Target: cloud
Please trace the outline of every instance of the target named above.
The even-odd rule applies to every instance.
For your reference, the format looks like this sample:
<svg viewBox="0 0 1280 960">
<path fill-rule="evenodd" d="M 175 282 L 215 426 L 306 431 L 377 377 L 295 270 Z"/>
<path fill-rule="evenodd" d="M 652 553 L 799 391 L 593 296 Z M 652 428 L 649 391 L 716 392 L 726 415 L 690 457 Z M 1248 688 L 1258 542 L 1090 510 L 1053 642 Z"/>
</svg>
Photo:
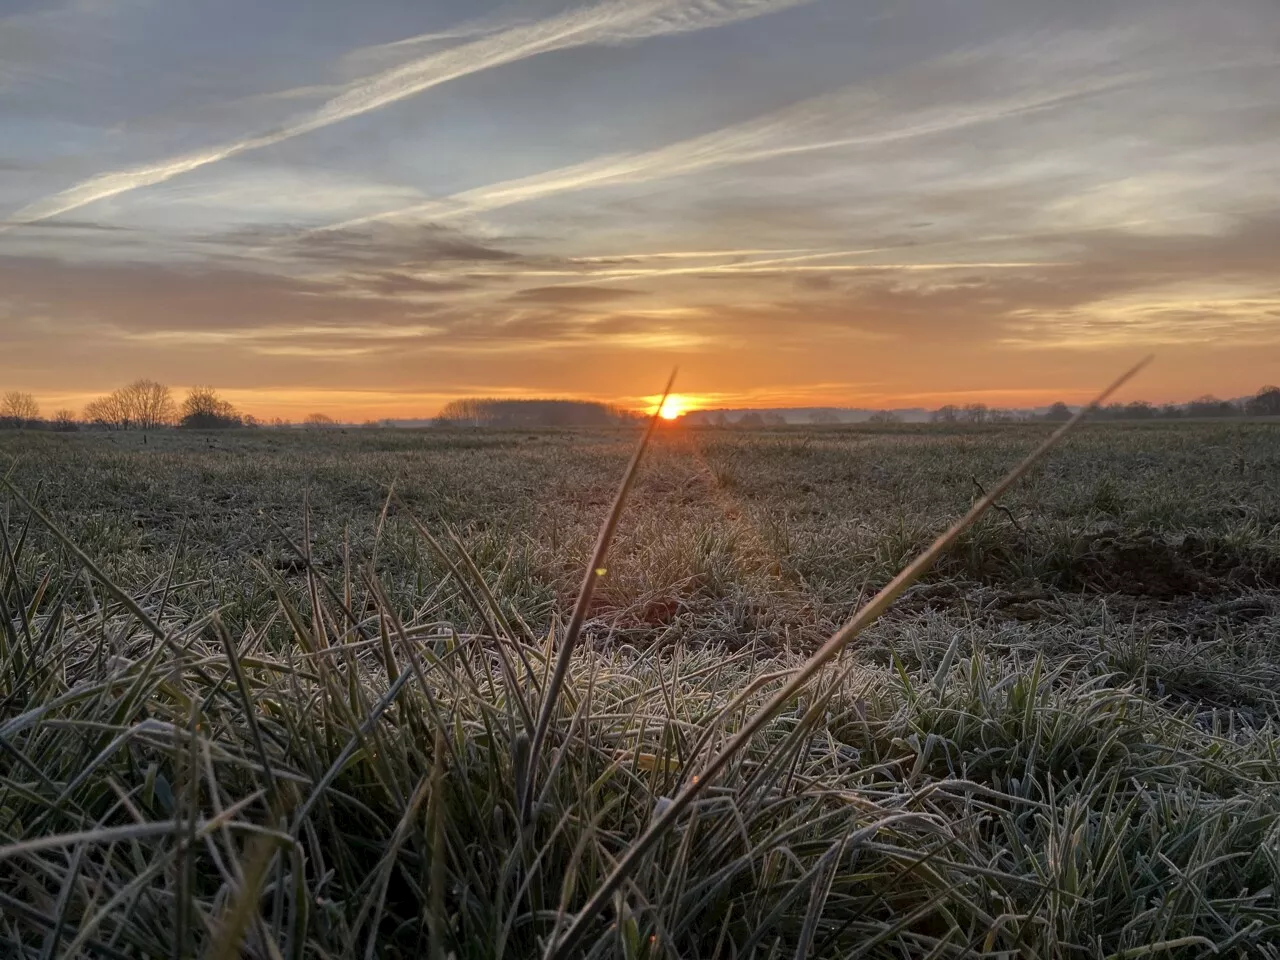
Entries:
<svg viewBox="0 0 1280 960">
<path fill-rule="evenodd" d="M 436 265 L 443 262 L 499 264 L 524 260 L 523 254 L 499 246 L 485 238 L 474 237 L 459 229 L 439 224 L 438 223 L 381 225 L 371 230 L 338 230 L 297 236 L 289 225 L 255 225 L 208 237 L 233 248 L 248 247 L 257 254 L 277 249 L 282 240 L 289 239 L 291 243 L 290 253 L 302 261 L 356 267 L 368 264 L 387 269 L 393 266 L 403 269 Z"/>
<path fill-rule="evenodd" d="M 1079 109 L 1098 98 L 1141 89 L 1163 90 L 1170 84 L 1232 71 L 1267 70 L 1280 64 L 1272 52 L 1262 51 L 1228 55 L 1212 49 L 1192 63 L 1151 56 L 1157 27 L 1141 30 L 1066 34 L 1052 51 L 1046 51 L 1034 35 L 1004 39 L 983 48 L 952 53 L 875 80 L 817 96 L 762 115 L 649 150 L 606 155 L 315 228 L 314 232 L 350 229 L 381 221 L 446 220 L 467 217 L 584 190 L 639 185 L 733 167 L 843 150 L 875 151 L 1008 121 L 1034 118 L 1058 109 Z"/>
<path fill-rule="evenodd" d="M 0 230 L 53 217 L 110 197 L 160 183 L 247 152 L 278 144 L 287 140 L 384 107 L 461 77 L 556 50 L 594 44 L 618 44 L 658 36 L 703 30 L 797 6 L 811 0 L 610 0 L 582 9 L 575 9 L 537 22 L 512 26 L 421 57 L 354 82 L 316 109 L 279 128 L 158 161 L 97 175 L 58 193 L 26 205 L 0 224 Z"/>
<path fill-rule="evenodd" d="M 514 301 L 521 301 L 550 304 L 569 305 L 597 303 L 645 295 L 645 291 L 626 289 L 604 289 L 566 285 L 530 288 L 520 291 L 509 298 Z"/>
</svg>

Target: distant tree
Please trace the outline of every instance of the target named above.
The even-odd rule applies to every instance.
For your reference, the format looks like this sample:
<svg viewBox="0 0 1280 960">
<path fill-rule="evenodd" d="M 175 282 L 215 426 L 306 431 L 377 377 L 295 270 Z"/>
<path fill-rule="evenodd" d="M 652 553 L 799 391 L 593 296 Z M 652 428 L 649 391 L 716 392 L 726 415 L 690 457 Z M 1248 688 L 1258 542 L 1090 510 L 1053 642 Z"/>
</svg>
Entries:
<svg viewBox="0 0 1280 960">
<path fill-rule="evenodd" d="M 1071 419 L 1073 413 L 1065 403 L 1059 401 L 1052 404 L 1044 415 L 1043 419 L 1050 422 L 1064 422 Z"/>
<path fill-rule="evenodd" d="M 464 398 L 448 402 L 437 416 L 436 422 L 443 426 L 475 426 L 512 428 L 613 426 L 636 421 L 634 412 L 598 402 L 557 399 Z"/>
<path fill-rule="evenodd" d="M 336 425 L 336 421 L 330 416 L 326 414 L 317 412 L 308 415 L 304 421 L 304 425 L 311 428 L 329 428 Z"/>
<path fill-rule="evenodd" d="M 231 403 L 222 398 L 213 387 L 197 386 L 191 388 L 181 407 L 180 426 L 186 429 L 226 429 L 244 426 L 244 419 Z"/>
<path fill-rule="evenodd" d="M 869 423 L 886 424 L 890 424 L 899 422 L 900 418 L 893 410 L 877 410 L 870 415 L 868 419 Z"/>
<path fill-rule="evenodd" d="M 1274 386 L 1263 386 L 1256 395 L 1246 403 L 1246 412 L 1252 416 L 1280 416 L 1280 387 Z"/>
<path fill-rule="evenodd" d="M 31 425 L 39 419 L 40 413 L 38 404 L 31 394 L 18 391 L 11 391 L 0 398 L 0 426 L 21 427 Z"/>
<path fill-rule="evenodd" d="M 75 413 L 70 410 L 63 409 L 55 412 L 52 422 L 52 426 L 55 431 L 64 432 L 72 432 L 79 429 L 79 425 L 76 420 Z"/>
<path fill-rule="evenodd" d="M 961 419 L 965 422 L 978 424 L 987 422 L 989 412 L 986 404 L 976 403 L 965 405 L 961 412 Z"/>
<path fill-rule="evenodd" d="M 723 411 L 717 410 L 706 413 L 704 421 L 707 425 L 717 427 L 723 427 L 727 425 L 726 415 Z"/>
<path fill-rule="evenodd" d="M 166 386 L 150 379 L 140 379 L 123 388 L 123 398 L 131 423 L 138 429 L 149 430 L 172 424 L 176 418 L 176 408 L 170 389 Z"/>
<path fill-rule="evenodd" d="M 116 391 L 108 395 L 94 400 L 85 406 L 84 416 L 85 420 L 95 427 L 108 429 L 127 429 L 129 422 L 122 395 L 120 391 Z"/>
<path fill-rule="evenodd" d="M 1157 415 L 1163 419 L 1176 419 L 1184 416 L 1184 411 L 1180 406 L 1173 404 L 1164 404 L 1159 410 Z"/>
<path fill-rule="evenodd" d="M 178 414 L 169 387 L 152 380 L 140 379 L 86 405 L 85 416 L 88 421 L 96 426 L 112 429 L 154 429 L 172 424 Z"/>
<path fill-rule="evenodd" d="M 1018 421 L 1018 416 L 1013 410 L 1003 409 L 995 409 L 988 412 L 988 422 L 995 424 L 1001 424 L 1014 423 Z"/>
<path fill-rule="evenodd" d="M 948 405 L 943 406 L 931 414 L 931 421 L 937 423 L 953 423 L 957 422 L 959 415 L 957 408 L 953 405 Z"/>
<path fill-rule="evenodd" d="M 761 414 L 761 420 L 764 426 L 775 427 L 786 426 L 787 422 L 786 418 L 783 414 L 775 412 L 765 412 Z"/>
<path fill-rule="evenodd" d="M 1228 401 L 1221 400 L 1212 395 L 1205 395 L 1190 402 L 1186 408 L 1186 415 L 1190 417 L 1201 417 L 1216 418 L 1236 416 L 1241 413 L 1240 408 Z"/>
<path fill-rule="evenodd" d="M 481 425 L 481 401 L 470 399 L 460 399 L 451 401 L 445 405 L 437 416 L 437 422 L 446 425 L 468 425 L 477 426 Z"/>
<path fill-rule="evenodd" d="M 812 412 L 809 417 L 809 423 L 816 425 L 828 425 L 839 424 L 841 420 L 838 413 L 833 410 L 825 409 L 820 409 Z"/>
<path fill-rule="evenodd" d="M 752 429 L 765 427 L 764 420 L 760 413 L 755 411 L 747 411 L 734 422 L 734 427 Z"/>
</svg>

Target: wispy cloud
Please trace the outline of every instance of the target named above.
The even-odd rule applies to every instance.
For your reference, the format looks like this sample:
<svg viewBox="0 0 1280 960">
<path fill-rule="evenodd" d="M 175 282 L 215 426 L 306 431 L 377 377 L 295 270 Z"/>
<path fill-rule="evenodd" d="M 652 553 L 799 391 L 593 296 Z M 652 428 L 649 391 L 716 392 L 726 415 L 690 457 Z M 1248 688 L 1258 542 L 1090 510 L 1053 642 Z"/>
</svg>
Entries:
<svg viewBox="0 0 1280 960">
<path fill-rule="evenodd" d="M 1135 344 L 1211 344 L 1229 339 L 1235 342 L 1272 345 L 1280 343 L 1280 294 L 1254 285 L 1194 282 L 1194 280 L 1131 292 L 1056 311 L 1016 310 L 1010 318 L 1011 332 L 1001 341 L 1011 346 L 1041 348 L 1047 346 L 1094 349 L 1108 349 Z"/>
<path fill-rule="evenodd" d="M 1074 265 L 1068 261 L 996 261 L 960 260 L 891 262 L 877 261 L 854 263 L 821 263 L 817 261 L 864 256 L 887 252 L 892 248 L 866 248 L 761 259 L 743 259 L 721 264 L 699 264 L 670 267 L 646 267 L 634 266 L 605 269 L 596 268 L 585 274 L 581 271 L 531 268 L 509 271 L 505 277 L 572 277 L 565 284 L 544 288 L 569 287 L 578 284 L 687 276 L 742 275 L 756 274 L 774 276 L 786 274 L 825 273 L 930 272 L 976 270 L 1034 270 Z"/>
<path fill-rule="evenodd" d="M 1036 64 L 1032 55 L 1035 45 L 1029 42 L 1021 49 L 1008 43 L 940 58 L 896 75 L 815 97 L 749 120 L 646 151 L 608 155 L 317 228 L 310 233 L 349 229 L 380 221 L 411 220 L 444 220 L 475 215 L 580 190 L 641 184 L 735 166 L 841 149 L 886 147 L 917 139 L 952 133 L 1072 105 L 1127 89 L 1203 73 L 1273 66 L 1280 62 L 1268 56 L 1171 68 L 1142 65 L 1143 37 L 1122 32 L 1097 50 L 1090 37 L 1079 38 L 1073 57 L 1060 52 L 1055 60 Z M 964 90 L 964 100 L 938 96 L 938 90 Z M 1020 78 L 1017 92 L 1007 93 L 1012 75 Z M 1081 73 L 1081 62 L 1091 68 Z"/>
<path fill-rule="evenodd" d="M 123 193 L 159 183 L 250 151 L 268 147 L 356 116 L 374 111 L 460 77 L 553 51 L 590 44 L 617 44 L 658 36 L 702 30 L 804 4 L 811 0 L 611 0 L 582 9 L 576 9 L 534 23 L 517 25 L 417 58 L 355 82 L 324 104 L 280 128 L 154 162 L 101 174 L 17 210 L 0 229 L 47 219 Z"/>
</svg>

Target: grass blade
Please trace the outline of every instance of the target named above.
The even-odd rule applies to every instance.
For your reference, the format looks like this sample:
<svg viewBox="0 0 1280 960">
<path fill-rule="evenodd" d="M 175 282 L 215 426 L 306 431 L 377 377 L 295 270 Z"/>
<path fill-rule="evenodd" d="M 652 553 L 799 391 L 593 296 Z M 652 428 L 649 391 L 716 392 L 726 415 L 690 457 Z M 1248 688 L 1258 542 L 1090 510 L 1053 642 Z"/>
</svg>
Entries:
<svg viewBox="0 0 1280 960">
<path fill-rule="evenodd" d="M 565 633 L 531 738 L 528 769 L 518 797 L 522 821 L 527 822 L 531 811 L 539 755 L 569 669 L 573 653 L 578 641 L 597 582 L 606 572 L 607 555 L 641 462 L 660 419 L 660 413 L 675 381 L 674 370 L 652 415 L 622 479 L 609 514 L 600 530 L 592 557 L 587 567 L 568 626 Z"/>
<path fill-rule="evenodd" d="M 671 829 L 683 811 L 712 783 L 716 776 L 752 738 L 771 719 L 862 631 L 877 620 L 908 588 L 924 575 L 951 545 L 1004 494 L 1080 423 L 1088 412 L 1105 401 L 1150 362 L 1149 356 L 1124 374 L 1056 430 L 929 547 L 897 575 L 849 621 L 831 636 L 772 698 L 751 717 L 697 777 L 692 778 L 628 850 L 577 915 L 559 941 L 554 941 L 546 955 L 548 960 L 561 960 L 570 955 L 595 917 L 606 908 L 614 894 L 640 862 L 641 858 Z"/>
</svg>

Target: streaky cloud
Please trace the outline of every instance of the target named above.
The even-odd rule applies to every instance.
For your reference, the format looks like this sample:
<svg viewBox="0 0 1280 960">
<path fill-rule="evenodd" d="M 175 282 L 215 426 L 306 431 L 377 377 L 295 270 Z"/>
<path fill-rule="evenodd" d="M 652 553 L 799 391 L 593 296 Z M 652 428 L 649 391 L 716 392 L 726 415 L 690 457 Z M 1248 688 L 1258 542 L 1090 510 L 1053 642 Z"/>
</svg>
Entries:
<svg viewBox="0 0 1280 960">
<path fill-rule="evenodd" d="M 1010 66 L 1005 52 L 994 49 L 946 56 L 892 79 L 907 92 L 860 84 L 814 97 L 752 119 L 646 151 L 606 155 L 525 176 L 469 189 L 451 195 L 310 229 L 305 235 L 351 229 L 375 222 L 414 219 L 444 220 L 474 215 L 579 190 L 644 183 L 733 166 L 845 148 L 875 148 L 1012 119 L 1178 76 L 1269 64 L 1271 60 L 1189 65 L 1172 71 L 1137 67 L 1124 44 L 1115 44 L 1085 77 L 1061 72 L 1062 64 L 1047 64 L 1039 85 L 1007 94 L 999 84 L 987 96 L 968 102 L 912 103 L 912 91 L 946 89 L 959 76 L 991 70 L 997 73 Z"/>
<path fill-rule="evenodd" d="M 423 56 L 349 84 L 341 93 L 285 126 L 234 141 L 158 161 L 100 174 L 20 209 L 0 225 L 0 232 L 15 226 L 41 221 L 133 190 L 150 186 L 253 150 L 262 149 L 384 107 L 460 77 L 557 50 L 596 44 L 619 44 L 660 36 L 704 30 L 805 4 L 812 0 L 608 0 L 586 8 L 572 10 L 532 23 L 520 24 Z"/>
</svg>

